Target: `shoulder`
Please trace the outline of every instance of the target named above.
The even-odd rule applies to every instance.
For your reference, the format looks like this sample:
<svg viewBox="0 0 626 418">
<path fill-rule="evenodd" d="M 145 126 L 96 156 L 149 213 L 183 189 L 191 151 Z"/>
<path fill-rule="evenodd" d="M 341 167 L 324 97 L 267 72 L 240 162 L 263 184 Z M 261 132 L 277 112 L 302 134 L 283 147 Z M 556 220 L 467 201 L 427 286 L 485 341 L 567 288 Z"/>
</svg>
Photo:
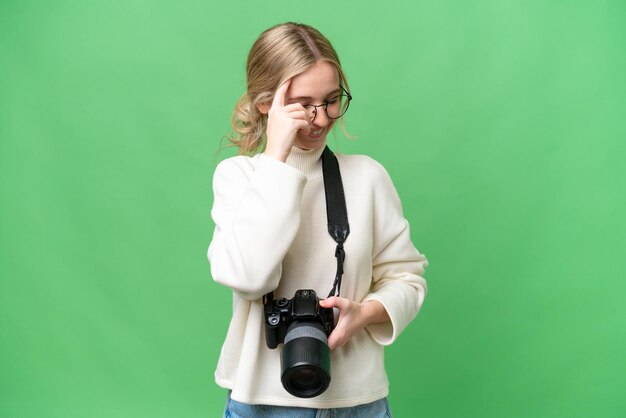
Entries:
<svg viewBox="0 0 626 418">
<path fill-rule="evenodd" d="M 352 190 L 359 190 L 359 193 L 364 193 L 372 198 L 374 203 L 383 201 L 388 203 L 394 202 L 396 206 L 400 206 L 400 201 L 398 193 L 392 179 L 383 165 L 371 157 L 364 155 L 354 155 L 338 154 L 337 157 L 339 162 L 342 179 L 346 188 Z"/>
<path fill-rule="evenodd" d="M 385 171 L 384 167 L 377 161 L 371 157 L 366 155 L 359 155 L 336 153 L 337 158 L 340 164 L 341 165 L 351 169 L 372 170 L 381 170 Z"/>
<path fill-rule="evenodd" d="M 249 180 L 254 172 L 255 168 L 258 163 L 258 157 L 256 156 L 251 157 L 247 156 L 236 156 L 225 159 L 219 162 L 214 171 L 212 181 L 214 190 L 221 190 L 236 187 L 236 186 L 246 184 Z"/>
<path fill-rule="evenodd" d="M 219 162 L 216 168 L 215 172 L 221 171 L 240 170 L 244 170 L 253 169 L 258 163 L 259 158 L 259 154 L 252 156 L 245 156 L 241 155 L 227 158 Z"/>
<path fill-rule="evenodd" d="M 341 173 L 350 176 L 358 176 L 361 178 L 365 178 L 371 181 L 391 182 L 390 177 L 387 171 L 383 165 L 372 157 L 365 155 L 354 155 L 337 153 L 336 155 L 339 162 Z"/>
<path fill-rule="evenodd" d="M 289 165 L 260 153 L 253 156 L 237 156 L 225 159 L 218 164 L 213 175 L 213 180 L 214 184 L 245 184 L 254 178 L 261 182 L 277 182 L 286 184 L 301 183 L 307 179 L 300 171 Z"/>
<path fill-rule="evenodd" d="M 225 159 L 218 163 L 215 169 L 214 175 L 214 179 L 237 177 L 248 177 L 255 169 L 258 164 L 259 154 L 252 156 L 236 156 Z"/>
</svg>

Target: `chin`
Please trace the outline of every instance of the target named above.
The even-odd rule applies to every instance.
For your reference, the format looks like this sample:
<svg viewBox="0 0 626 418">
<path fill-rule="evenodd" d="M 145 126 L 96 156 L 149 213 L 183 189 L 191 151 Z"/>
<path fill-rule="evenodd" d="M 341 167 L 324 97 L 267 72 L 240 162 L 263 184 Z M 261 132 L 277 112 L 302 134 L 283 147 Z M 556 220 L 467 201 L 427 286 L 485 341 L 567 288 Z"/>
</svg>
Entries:
<svg viewBox="0 0 626 418">
<path fill-rule="evenodd" d="M 325 146 L 326 142 L 326 136 L 323 136 L 319 138 L 308 138 L 310 137 L 299 138 L 295 141 L 294 145 L 301 149 L 306 150 L 310 150 L 318 148 Z"/>
</svg>

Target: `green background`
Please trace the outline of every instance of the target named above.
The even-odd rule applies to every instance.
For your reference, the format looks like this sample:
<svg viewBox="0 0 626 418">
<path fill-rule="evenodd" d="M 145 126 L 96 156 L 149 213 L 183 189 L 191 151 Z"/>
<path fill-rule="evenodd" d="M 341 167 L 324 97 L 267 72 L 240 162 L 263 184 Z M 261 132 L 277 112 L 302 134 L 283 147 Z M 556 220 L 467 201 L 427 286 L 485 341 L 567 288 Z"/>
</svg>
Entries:
<svg viewBox="0 0 626 418">
<path fill-rule="evenodd" d="M 245 55 L 258 34 L 271 25 L 291 20 L 312 24 L 328 36 L 340 54 L 355 98 L 345 121 L 356 140 L 330 139 L 336 150 L 371 155 L 387 167 L 400 193 L 416 246 L 429 257 L 429 295 L 420 316 L 387 351 L 392 410 L 399 417 L 626 417 L 626 271 L 623 253 L 626 248 L 625 140 L 626 136 L 626 3 L 622 1 L 333 1 L 299 2 L 4 0 L 0 2 L 0 417 L 220 417 L 226 394 L 213 383 L 213 371 L 230 316 L 230 291 L 212 282 L 205 253 L 211 238 L 211 178 L 216 162 L 233 154 L 233 150 L 219 151 L 236 100 L 243 91 Z"/>
</svg>

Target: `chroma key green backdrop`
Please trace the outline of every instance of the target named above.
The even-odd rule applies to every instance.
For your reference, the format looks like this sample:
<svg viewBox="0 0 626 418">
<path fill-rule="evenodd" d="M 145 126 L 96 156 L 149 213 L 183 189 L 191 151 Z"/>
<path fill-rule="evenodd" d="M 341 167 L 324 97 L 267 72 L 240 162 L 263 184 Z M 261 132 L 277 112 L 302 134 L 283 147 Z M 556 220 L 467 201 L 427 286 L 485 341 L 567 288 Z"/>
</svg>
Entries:
<svg viewBox="0 0 626 418">
<path fill-rule="evenodd" d="M 232 150 L 218 152 L 235 102 L 243 91 L 245 57 L 256 36 L 270 25 L 291 20 L 314 25 L 327 35 L 339 52 L 355 98 L 345 122 L 356 140 L 347 140 L 339 130 L 330 144 L 340 152 L 369 154 L 386 165 L 400 193 L 416 246 L 429 257 L 429 295 L 419 317 L 387 352 L 391 407 L 396 417 L 626 417 L 626 166 L 626 3 L 622 1 L 479 0 L 475 1 L 243 1 L 3 0 L 0 4 L 0 418 L 220 417 L 227 394 L 213 383 L 213 372 L 230 317 L 230 291 L 212 282 L 205 252 L 211 238 L 211 176 L 217 162 L 233 154 Z"/>
</svg>

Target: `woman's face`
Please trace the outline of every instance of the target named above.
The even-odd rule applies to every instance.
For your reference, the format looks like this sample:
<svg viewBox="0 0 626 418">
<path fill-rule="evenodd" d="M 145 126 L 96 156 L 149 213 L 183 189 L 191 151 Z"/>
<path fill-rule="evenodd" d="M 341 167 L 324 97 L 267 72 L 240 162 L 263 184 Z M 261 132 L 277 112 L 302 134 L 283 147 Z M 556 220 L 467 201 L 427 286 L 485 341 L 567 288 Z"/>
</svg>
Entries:
<svg viewBox="0 0 626 418">
<path fill-rule="evenodd" d="M 333 65 L 326 61 L 318 61 L 306 71 L 294 77 L 293 77 L 285 98 L 285 105 L 293 103 L 299 103 L 303 105 L 319 105 L 341 93 L 339 78 L 337 71 Z M 335 120 L 329 119 L 323 108 L 319 107 L 317 109 L 315 118 L 311 125 L 311 129 L 308 135 L 301 131 L 298 131 L 294 145 L 302 149 L 312 149 L 324 146 L 326 142 L 326 136 L 334 124 Z"/>
</svg>

